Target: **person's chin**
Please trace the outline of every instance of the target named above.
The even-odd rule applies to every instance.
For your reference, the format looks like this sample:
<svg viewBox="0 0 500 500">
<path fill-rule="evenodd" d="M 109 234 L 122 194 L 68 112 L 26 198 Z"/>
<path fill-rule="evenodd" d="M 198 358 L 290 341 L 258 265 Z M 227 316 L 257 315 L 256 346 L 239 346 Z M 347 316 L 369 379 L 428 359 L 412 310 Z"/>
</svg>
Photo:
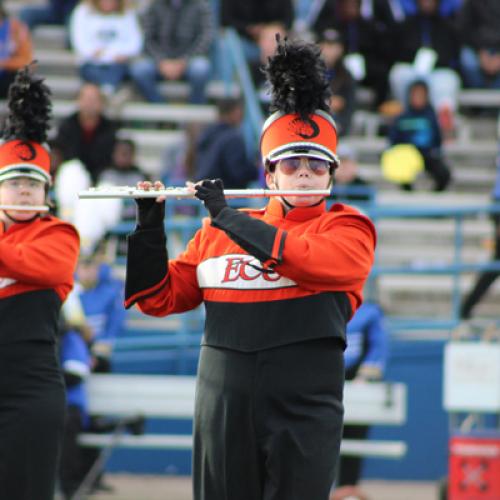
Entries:
<svg viewBox="0 0 500 500">
<path fill-rule="evenodd" d="M 19 221 L 23 221 L 32 219 L 37 213 L 36 211 L 26 211 L 22 210 L 24 211 L 11 211 L 10 213 L 12 217 Z"/>
<path fill-rule="evenodd" d="M 295 207 L 305 207 L 317 204 L 321 201 L 322 197 L 314 196 L 302 196 L 298 197 L 287 197 L 286 199 L 289 204 Z"/>
</svg>

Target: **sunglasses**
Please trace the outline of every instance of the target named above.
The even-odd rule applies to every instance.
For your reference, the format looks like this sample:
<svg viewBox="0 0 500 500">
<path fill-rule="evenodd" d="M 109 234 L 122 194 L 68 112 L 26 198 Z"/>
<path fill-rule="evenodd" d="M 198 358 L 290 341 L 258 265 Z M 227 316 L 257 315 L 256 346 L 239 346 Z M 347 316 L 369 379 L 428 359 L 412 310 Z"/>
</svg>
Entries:
<svg viewBox="0 0 500 500">
<path fill-rule="evenodd" d="M 301 166 L 304 159 L 305 163 L 309 169 L 317 176 L 322 176 L 330 172 L 331 164 L 326 160 L 314 158 L 302 157 L 292 157 L 279 160 L 277 164 L 283 174 L 288 175 L 293 175 Z"/>
</svg>

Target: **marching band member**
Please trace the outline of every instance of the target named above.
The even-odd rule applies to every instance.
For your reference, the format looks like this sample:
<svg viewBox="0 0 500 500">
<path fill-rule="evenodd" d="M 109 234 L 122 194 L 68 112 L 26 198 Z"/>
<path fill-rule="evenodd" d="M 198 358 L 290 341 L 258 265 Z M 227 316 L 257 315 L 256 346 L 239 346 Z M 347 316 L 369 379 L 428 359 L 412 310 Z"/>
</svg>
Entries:
<svg viewBox="0 0 500 500">
<path fill-rule="evenodd" d="M 227 205 L 221 180 L 205 180 L 190 186 L 210 214 L 181 255 L 169 261 L 164 230 L 164 197 L 138 199 L 138 225 L 129 238 L 126 287 L 126 308 L 135 304 L 146 314 L 160 316 L 191 310 L 203 302 L 207 310 L 198 371 L 194 429 L 193 470 L 195 500 L 237 499 L 242 500 L 327 500 L 333 482 L 342 433 L 345 335 L 346 324 L 362 301 L 362 290 L 373 263 L 376 235 L 371 221 L 351 207 L 337 203 L 328 210 L 323 196 L 274 196 L 263 210 L 237 210 Z M 330 188 L 338 162 L 336 154 L 337 132 L 326 103 L 328 94 L 324 65 L 317 46 L 295 42 L 280 41 L 265 70 L 273 88 L 272 99 L 273 113 L 264 124 L 260 144 L 269 189 L 313 190 Z M 142 189 L 162 188 L 161 183 L 139 183 Z"/>
<path fill-rule="evenodd" d="M 60 307 L 71 289 L 79 250 L 79 237 L 74 227 L 40 211 L 44 206 L 51 181 L 49 153 L 45 144 L 50 115 L 49 89 L 40 80 L 33 78 L 28 67 L 19 72 L 9 91 L 9 114 L 0 149 L 0 497 L 11 500 L 53 500 L 65 415 L 65 391 L 55 346 Z"/>
</svg>

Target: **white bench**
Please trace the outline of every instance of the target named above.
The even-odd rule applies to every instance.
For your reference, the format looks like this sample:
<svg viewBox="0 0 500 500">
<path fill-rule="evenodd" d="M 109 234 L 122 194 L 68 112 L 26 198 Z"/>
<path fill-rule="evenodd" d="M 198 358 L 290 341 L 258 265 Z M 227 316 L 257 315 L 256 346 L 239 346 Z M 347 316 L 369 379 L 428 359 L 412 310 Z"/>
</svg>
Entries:
<svg viewBox="0 0 500 500">
<path fill-rule="evenodd" d="M 179 419 L 192 419 L 194 412 L 195 377 L 189 376 L 94 374 L 88 380 L 89 411 L 91 415 L 103 415 L 121 417 L 129 417 L 140 415 L 146 418 Z M 406 385 L 399 383 L 357 383 L 347 382 L 345 392 L 345 422 L 354 425 L 402 425 L 406 420 Z M 192 436 L 168 434 L 121 435 L 84 433 L 79 436 L 79 441 L 83 446 L 190 450 L 192 446 Z M 393 458 L 401 458 L 406 452 L 406 445 L 403 441 L 343 440 L 340 453 L 347 455 Z"/>
</svg>

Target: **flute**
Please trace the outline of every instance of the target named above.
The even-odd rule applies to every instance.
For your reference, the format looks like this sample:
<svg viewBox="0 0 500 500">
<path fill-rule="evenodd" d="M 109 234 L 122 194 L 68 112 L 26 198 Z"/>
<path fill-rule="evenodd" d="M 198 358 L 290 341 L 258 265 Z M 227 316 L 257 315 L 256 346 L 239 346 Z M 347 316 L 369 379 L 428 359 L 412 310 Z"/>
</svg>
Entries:
<svg viewBox="0 0 500 500">
<path fill-rule="evenodd" d="M 0 210 L 26 211 L 41 212 L 48 212 L 49 210 L 49 206 L 47 205 L 10 205 L 4 204 L 6 205 L 0 205 Z"/>
<path fill-rule="evenodd" d="M 152 189 L 148 190 L 139 189 L 134 187 L 121 186 L 119 187 L 99 187 L 81 191 L 78 195 L 80 199 L 128 198 L 155 198 L 159 196 L 164 196 L 168 198 L 186 199 L 191 198 L 196 198 L 194 193 L 186 188 L 178 187 L 170 187 L 163 189 L 156 190 Z M 330 190 L 282 190 L 260 189 L 225 189 L 224 194 L 226 198 L 260 198 L 278 196 L 330 196 Z"/>
</svg>

